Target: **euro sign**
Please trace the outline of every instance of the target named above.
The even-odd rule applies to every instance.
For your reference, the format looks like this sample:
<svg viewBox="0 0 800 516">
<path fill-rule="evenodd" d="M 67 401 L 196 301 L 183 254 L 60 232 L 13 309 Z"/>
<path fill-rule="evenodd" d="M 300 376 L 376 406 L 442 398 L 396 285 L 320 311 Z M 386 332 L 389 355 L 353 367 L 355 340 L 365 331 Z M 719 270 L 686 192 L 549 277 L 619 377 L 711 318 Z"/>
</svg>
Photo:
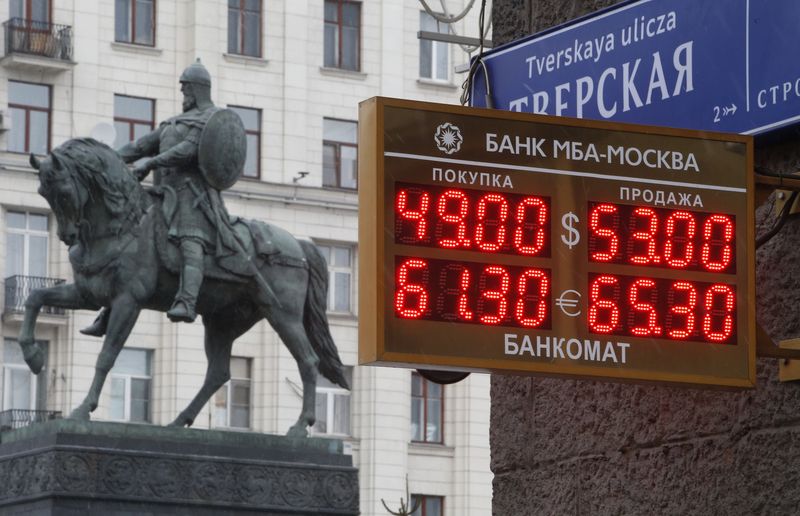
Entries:
<svg viewBox="0 0 800 516">
<path fill-rule="evenodd" d="M 561 239 L 564 244 L 568 246 L 570 250 L 581 241 L 579 232 L 575 227 L 579 221 L 579 217 L 571 211 L 563 215 L 561 219 L 562 225 L 566 232 L 561 235 Z"/>
</svg>

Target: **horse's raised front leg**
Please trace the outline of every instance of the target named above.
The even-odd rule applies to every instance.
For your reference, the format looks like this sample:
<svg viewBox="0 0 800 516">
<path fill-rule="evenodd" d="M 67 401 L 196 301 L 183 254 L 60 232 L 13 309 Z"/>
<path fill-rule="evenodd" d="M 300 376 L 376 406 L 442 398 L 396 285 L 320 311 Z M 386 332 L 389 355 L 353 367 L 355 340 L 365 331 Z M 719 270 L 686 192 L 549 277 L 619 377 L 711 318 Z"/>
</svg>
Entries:
<svg viewBox="0 0 800 516">
<path fill-rule="evenodd" d="M 205 333 L 205 351 L 207 359 L 207 370 L 204 382 L 201 388 L 189 405 L 185 408 L 169 426 L 191 426 L 199 412 L 214 393 L 230 379 L 230 369 L 231 351 L 234 340 L 247 331 L 255 322 L 243 323 L 231 323 L 230 318 L 219 316 L 204 317 Z"/>
<path fill-rule="evenodd" d="M 53 287 L 33 290 L 25 301 L 25 313 L 18 340 L 26 362 L 33 373 L 38 374 L 42 369 L 44 362 L 44 355 L 42 350 L 35 342 L 34 332 L 36 321 L 41 309 L 44 305 L 68 309 L 79 309 L 88 308 L 85 301 L 74 284 L 64 284 Z"/>
<path fill-rule="evenodd" d="M 113 366 L 118 355 L 124 345 L 138 318 L 141 308 L 132 296 L 126 294 L 119 297 L 112 302 L 107 331 L 101 351 L 97 358 L 95 374 L 91 387 L 82 403 L 71 412 L 70 418 L 88 420 L 90 412 L 96 409 L 102 388 L 108 373 Z"/>
</svg>

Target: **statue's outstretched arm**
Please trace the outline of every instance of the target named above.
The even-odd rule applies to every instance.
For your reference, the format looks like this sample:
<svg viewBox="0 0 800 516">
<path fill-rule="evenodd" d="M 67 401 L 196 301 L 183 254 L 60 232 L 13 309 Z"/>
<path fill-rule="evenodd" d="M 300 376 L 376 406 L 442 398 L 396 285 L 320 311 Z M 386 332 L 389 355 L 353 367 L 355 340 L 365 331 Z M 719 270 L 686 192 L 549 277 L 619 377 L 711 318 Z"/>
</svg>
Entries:
<svg viewBox="0 0 800 516">
<path fill-rule="evenodd" d="M 121 147 L 117 151 L 125 163 L 131 163 L 143 157 L 157 155 L 159 150 L 161 127 L 145 135 L 140 138 Z"/>
<path fill-rule="evenodd" d="M 196 143 L 186 139 L 168 150 L 156 156 L 147 162 L 146 166 L 149 171 L 157 168 L 170 167 L 176 167 L 190 164 L 196 159 L 198 147 Z"/>
</svg>

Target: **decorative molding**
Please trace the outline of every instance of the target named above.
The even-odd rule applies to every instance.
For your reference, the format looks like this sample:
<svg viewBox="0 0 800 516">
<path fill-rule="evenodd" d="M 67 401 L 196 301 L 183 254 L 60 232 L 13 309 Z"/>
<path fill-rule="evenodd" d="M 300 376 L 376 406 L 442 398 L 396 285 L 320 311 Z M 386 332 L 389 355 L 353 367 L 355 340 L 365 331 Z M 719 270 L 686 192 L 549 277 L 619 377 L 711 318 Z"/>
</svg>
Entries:
<svg viewBox="0 0 800 516">
<path fill-rule="evenodd" d="M 359 498 L 357 471 L 353 468 L 280 462 L 232 460 L 215 457 L 179 457 L 158 453 L 139 453 L 131 451 L 97 450 L 68 446 L 56 446 L 21 455 L 0 457 L 0 509 L 34 498 L 56 498 L 64 496 L 108 502 L 164 503 L 188 506 L 200 504 L 206 507 L 260 509 L 267 514 L 293 512 L 300 513 L 355 515 L 359 514 Z"/>
</svg>

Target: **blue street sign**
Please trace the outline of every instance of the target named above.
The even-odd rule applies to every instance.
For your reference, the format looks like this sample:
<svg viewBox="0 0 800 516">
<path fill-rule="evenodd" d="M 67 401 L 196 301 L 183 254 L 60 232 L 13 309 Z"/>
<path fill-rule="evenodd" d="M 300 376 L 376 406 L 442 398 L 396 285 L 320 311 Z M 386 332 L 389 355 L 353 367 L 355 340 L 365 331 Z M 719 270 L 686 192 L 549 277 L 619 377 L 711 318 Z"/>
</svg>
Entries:
<svg viewBox="0 0 800 516">
<path fill-rule="evenodd" d="M 800 121 L 800 0 L 637 0 L 623 3 L 572 22 L 492 50 L 483 57 L 488 71 L 493 107 L 507 110 L 684 128 L 752 134 L 762 134 Z M 485 80 L 480 66 L 473 83 L 472 106 L 485 107 Z"/>
</svg>

